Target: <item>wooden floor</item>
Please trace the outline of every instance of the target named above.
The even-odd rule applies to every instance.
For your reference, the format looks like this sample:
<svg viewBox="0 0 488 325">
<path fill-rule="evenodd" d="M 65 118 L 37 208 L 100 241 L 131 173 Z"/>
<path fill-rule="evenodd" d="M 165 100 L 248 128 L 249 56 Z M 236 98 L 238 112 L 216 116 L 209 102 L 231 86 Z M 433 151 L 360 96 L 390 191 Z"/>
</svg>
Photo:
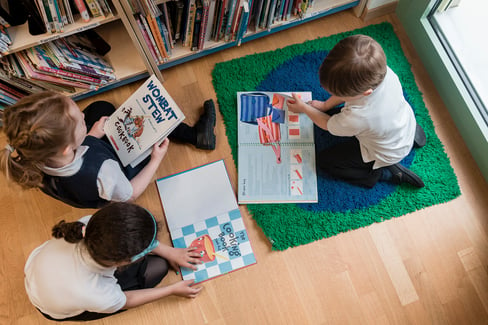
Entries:
<svg viewBox="0 0 488 325">
<path fill-rule="evenodd" d="M 246 269 L 206 282 L 200 296 L 193 300 L 171 297 L 93 323 L 110 324 L 391 324 L 488 324 L 488 187 L 401 26 L 395 16 L 385 16 L 365 23 L 348 11 L 328 17 L 191 62 L 163 71 L 165 86 L 185 112 L 191 125 L 201 113 L 203 100 L 216 97 L 211 82 L 211 72 L 215 63 L 357 28 L 383 21 L 391 21 L 401 41 L 440 138 L 458 177 L 462 192 L 461 197 L 445 204 L 435 206 L 385 222 L 281 252 L 271 251 L 269 242 L 242 205 L 241 209 L 258 263 Z M 52 224 L 61 219 L 74 220 L 93 211 L 71 208 L 35 191 L 22 192 L 17 187 L 7 187 L 4 177 L 0 177 L 2 189 L 0 196 L 1 223 L 0 324 L 43 324 L 48 323 L 28 301 L 23 284 L 23 267 L 28 254 L 49 237 Z M 236 173 L 220 115 L 217 127 L 217 149 L 211 152 L 199 151 L 189 146 L 172 144 L 156 176 L 161 177 L 218 159 L 224 159 L 235 187 Z M 120 105 L 139 84 L 133 84 L 78 103 L 83 108 L 94 99 L 104 99 Z M 153 183 L 138 201 L 162 221 L 163 213 Z M 163 280 L 163 285 L 179 279 L 174 273 Z M 167 232 L 164 228 L 160 241 L 170 243 Z"/>
</svg>

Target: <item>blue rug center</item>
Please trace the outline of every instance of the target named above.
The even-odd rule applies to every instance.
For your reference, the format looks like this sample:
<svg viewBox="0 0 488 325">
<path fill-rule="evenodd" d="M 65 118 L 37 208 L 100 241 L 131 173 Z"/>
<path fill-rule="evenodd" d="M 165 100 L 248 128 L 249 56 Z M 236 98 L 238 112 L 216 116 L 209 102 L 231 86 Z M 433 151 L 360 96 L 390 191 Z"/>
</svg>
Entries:
<svg viewBox="0 0 488 325">
<path fill-rule="evenodd" d="M 364 188 L 352 185 L 330 177 L 320 170 L 317 170 L 318 198 L 318 203 L 310 204 L 297 204 L 298 207 L 310 211 L 321 211 L 342 212 L 364 208 L 378 203 L 396 189 L 395 185 L 383 182 L 378 182 L 373 189 Z M 314 99 L 321 100 L 325 100 L 331 96 L 321 88 L 318 76 L 318 70 L 328 51 L 318 51 L 297 56 L 287 61 L 269 73 L 262 82 L 258 85 L 256 90 L 277 92 L 282 91 L 311 91 Z M 316 153 L 324 149 L 341 141 L 341 138 L 333 136 L 328 132 L 316 127 L 314 130 L 315 135 Z M 414 155 L 414 150 L 402 161 L 402 165 L 409 167 L 413 161 Z"/>
</svg>

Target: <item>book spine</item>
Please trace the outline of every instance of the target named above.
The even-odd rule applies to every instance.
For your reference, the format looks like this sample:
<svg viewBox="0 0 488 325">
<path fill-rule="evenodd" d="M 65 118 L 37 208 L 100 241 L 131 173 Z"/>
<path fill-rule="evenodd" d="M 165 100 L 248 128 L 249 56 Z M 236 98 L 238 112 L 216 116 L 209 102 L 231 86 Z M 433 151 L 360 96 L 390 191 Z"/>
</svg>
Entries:
<svg viewBox="0 0 488 325">
<path fill-rule="evenodd" d="M 165 48 L 166 51 L 169 58 L 171 55 L 171 50 L 169 32 L 165 24 L 162 22 L 161 17 L 161 16 L 159 16 L 155 18 L 156 22 L 161 34 Z"/>
<path fill-rule="evenodd" d="M 92 17 L 100 17 L 104 16 L 102 10 L 100 6 L 96 0 L 85 0 L 86 3 L 91 13 Z"/>
<path fill-rule="evenodd" d="M 35 72 L 28 59 L 24 56 L 22 52 L 17 52 L 15 54 L 23 68 L 26 75 L 31 78 L 54 83 L 80 88 L 88 89 L 93 90 L 97 90 L 99 87 L 79 82 L 76 82 L 56 77 Z"/>
<path fill-rule="evenodd" d="M 174 40 L 172 34 L 173 36 L 173 26 L 172 26 L 170 17 L 168 11 L 166 2 L 165 1 L 162 5 L 163 8 L 164 22 L 167 28 L 168 32 L 169 44 L 171 48 L 174 48 Z"/>
<path fill-rule="evenodd" d="M 160 62 L 161 62 L 157 54 L 156 53 L 152 43 L 149 37 L 148 33 L 145 29 L 142 23 L 138 17 L 135 18 L 135 19 L 142 34 L 147 46 L 149 49 L 152 56 L 155 61 Z"/>
<path fill-rule="evenodd" d="M 81 17 L 84 22 L 89 22 L 90 20 L 90 16 L 86 6 L 83 0 L 74 0 L 74 3 Z"/>
<path fill-rule="evenodd" d="M 198 0 L 198 4 L 195 11 L 195 18 L 193 31 L 192 36 L 191 50 L 194 51 L 198 50 L 198 44 L 200 37 L 200 33 L 201 25 L 202 21 L 203 7 L 200 1 Z"/>
<path fill-rule="evenodd" d="M 238 33 L 236 37 L 237 39 L 238 45 L 240 45 L 245 34 L 247 30 L 250 14 L 249 6 L 247 1 L 244 1 L 243 3 L 242 16 L 240 26 Z"/>
<path fill-rule="evenodd" d="M 62 32 L 62 27 L 60 17 L 58 14 L 58 11 L 55 0 L 47 0 L 47 1 L 49 8 L 50 13 L 52 18 L 54 29 L 55 32 Z"/>
<path fill-rule="evenodd" d="M 0 83 L 0 88 L 4 90 L 6 92 L 19 99 L 25 95 L 14 89 L 10 87 L 3 83 Z"/>
<path fill-rule="evenodd" d="M 210 0 L 203 0 L 203 9 L 202 18 L 199 36 L 198 46 L 198 50 L 202 50 L 204 47 L 205 39 L 207 31 L 208 20 L 209 18 Z"/>
<path fill-rule="evenodd" d="M 150 29 L 155 40 L 156 44 L 163 59 L 163 60 L 169 57 L 166 51 L 166 50 L 163 39 L 162 38 L 161 32 L 158 27 L 156 20 L 151 16 L 147 16 L 146 18 Z"/>
<path fill-rule="evenodd" d="M 229 41 L 233 20 L 233 18 L 235 14 L 236 5 L 238 1 L 239 0 L 229 0 L 227 15 L 226 23 L 224 29 L 224 39 L 225 41 Z"/>
<path fill-rule="evenodd" d="M 195 15 L 196 11 L 196 7 L 195 0 L 189 0 L 188 9 L 188 13 L 187 17 L 185 33 L 184 34 L 184 38 L 182 46 L 187 46 L 185 47 L 191 46 L 193 33 Z"/>
<path fill-rule="evenodd" d="M 159 50 L 157 46 L 156 42 L 152 34 L 151 30 L 145 17 L 141 14 L 139 16 L 142 23 L 147 33 L 149 39 L 151 43 L 159 62 L 161 63 L 164 62 L 163 59 L 162 55 Z"/>
</svg>

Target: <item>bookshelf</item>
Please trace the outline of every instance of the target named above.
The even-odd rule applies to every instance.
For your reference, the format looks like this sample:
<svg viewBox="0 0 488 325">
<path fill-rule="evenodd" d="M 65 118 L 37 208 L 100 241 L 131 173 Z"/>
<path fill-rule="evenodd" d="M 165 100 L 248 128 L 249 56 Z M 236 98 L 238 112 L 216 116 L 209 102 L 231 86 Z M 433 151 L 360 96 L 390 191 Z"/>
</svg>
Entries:
<svg viewBox="0 0 488 325">
<path fill-rule="evenodd" d="M 309 5 L 302 15 L 289 15 L 286 19 L 284 13 L 272 23 L 269 20 L 268 25 L 255 29 L 240 21 L 241 13 L 238 17 L 236 9 L 236 32 L 245 27 L 244 31 L 234 39 L 227 39 L 223 37 L 206 37 L 203 48 L 198 50 L 192 50 L 190 46 L 182 46 L 181 40 L 172 43 L 173 47 L 166 43 L 168 55 L 162 59 L 155 56 L 155 48 L 151 49 L 147 34 L 142 31 L 136 19 L 142 17 L 138 13 L 149 15 L 146 5 L 150 2 L 159 8 L 176 4 L 176 0 L 113 0 L 109 1 L 113 13 L 102 17 L 91 18 L 88 22 L 83 22 L 79 15 L 75 15 L 74 23 L 66 25 L 62 33 L 54 33 L 48 32 L 41 35 L 31 35 L 28 30 L 28 24 L 9 27 L 8 32 L 12 42 L 8 50 L 4 55 L 11 55 L 27 49 L 88 30 L 94 29 L 112 48 L 103 58 L 111 64 L 114 70 L 115 80 L 100 86 L 97 90 L 77 89 L 75 93 L 67 94 L 75 100 L 80 100 L 111 89 L 145 78 L 151 74 L 155 74 L 162 81 L 161 70 L 223 50 L 289 28 L 308 21 L 329 15 L 339 11 L 363 5 L 368 0 L 282 0 L 294 4 L 298 1 L 303 1 Z M 166 25 L 169 19 L 165 11 L 161 10 L 161 21 Z M 272 4 L 279 0 L 252 0 L 258 3 L 264 3 L 268 1 Z M 215 1 L 215 17 L 217 17 L 217 7 L 220 0 L 208 0 Z M 242 0 L 224 0 L 228 1 L 236 1 L 236 6 L 242 6 Z M 179 0 L 187 3 L 200 0 Z M 249 8 L 249 18 L 253 13 L 252 8 Z M 172 32 L 170 27 L 165 36 Z M 161 33 L 164 42 L 164 33 Z M 210 27 L 206 33 L 211 32 Z"/>
</svg>

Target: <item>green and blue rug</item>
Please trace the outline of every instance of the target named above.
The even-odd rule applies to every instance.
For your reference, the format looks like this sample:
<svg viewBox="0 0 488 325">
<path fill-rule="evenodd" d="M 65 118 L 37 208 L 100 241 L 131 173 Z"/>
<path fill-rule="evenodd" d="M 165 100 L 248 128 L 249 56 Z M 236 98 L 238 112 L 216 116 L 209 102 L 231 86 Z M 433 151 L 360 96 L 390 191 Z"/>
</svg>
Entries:
<svg viewBox="0 0 488 325">
<path fill-rule="evenodd" d="M 424 129 L 428 139 L 425 147 L 414 150 L 401 162 L 421 177 L 427 186 L 421 189 L 384 183 L 379 183 L 372 189 L 357 187 L 329 177 L 318 169 L 318 182 L 319 202 L 315 204 L 254 204 L 246 206 L 271 243 L 274 250 L 282 250 L 332 236 L 409 213 L 430 206 L 452 200 L 460 195 L 459 185 L 442 144 L 435 133 L 433 124 L 414 79 L 409 63 L 403 53 L 398 39 L 390 23 L 382 23 L 351 31 L 290 46 L 272 51 L 256 54 L 216 64 L 212 74 L 214 87 L 216 91 L 219 107 L 224 119 L 227 136 L 235 162 L 237 162 L 237 113 L 236 92 L 241 91 L 312 91 L 314 99 L 324 100 L 330 96 L 320 86 L 317 71 L 328 51 L 341 39 L 353 34 L 366 34 L 377 40 L 385 51 L 389 65 L 399 77 L 404 89 L 404 95 L 414 109 L 417 121 Z M 315 128 L 316 151 L 320 151 L 340 140 L 319 128 Z"/>
</svg>

